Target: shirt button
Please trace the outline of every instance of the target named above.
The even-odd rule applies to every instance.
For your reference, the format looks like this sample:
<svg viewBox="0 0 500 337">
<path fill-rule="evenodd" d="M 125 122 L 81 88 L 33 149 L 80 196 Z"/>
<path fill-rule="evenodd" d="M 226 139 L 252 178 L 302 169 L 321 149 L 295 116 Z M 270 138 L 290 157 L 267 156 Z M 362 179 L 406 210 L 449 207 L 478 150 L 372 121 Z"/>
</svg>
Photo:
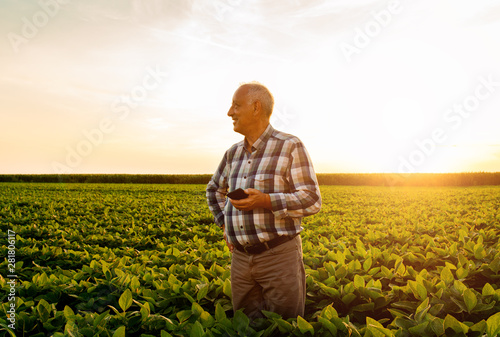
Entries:
<svg viewBox="0 0 500 337">
<path fill-rule="evenodd" d="M 248 177 L 244 176 L 244 180 L 245 179 Z"/>
</svg>

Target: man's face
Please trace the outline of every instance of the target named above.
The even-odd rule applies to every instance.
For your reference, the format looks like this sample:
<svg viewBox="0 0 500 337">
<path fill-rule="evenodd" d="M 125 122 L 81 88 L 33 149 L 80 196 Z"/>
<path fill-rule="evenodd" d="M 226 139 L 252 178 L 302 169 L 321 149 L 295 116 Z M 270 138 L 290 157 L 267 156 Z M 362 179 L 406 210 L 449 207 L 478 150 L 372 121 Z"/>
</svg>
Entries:
<svg viewBox="0 0 500 337">
<path fill-rule="evenodd" d="M 253 126 L 255 122 L 254 110 L 254 106 L 249 98 L 247 93 L 248 89 L 243 86 L 238 89 L 234 94 L 232 104 L 228 112 L 228 116 L 232 118 L 233 120 L 234 131 L 242 134 L 246 135 Z"/>
</svg>

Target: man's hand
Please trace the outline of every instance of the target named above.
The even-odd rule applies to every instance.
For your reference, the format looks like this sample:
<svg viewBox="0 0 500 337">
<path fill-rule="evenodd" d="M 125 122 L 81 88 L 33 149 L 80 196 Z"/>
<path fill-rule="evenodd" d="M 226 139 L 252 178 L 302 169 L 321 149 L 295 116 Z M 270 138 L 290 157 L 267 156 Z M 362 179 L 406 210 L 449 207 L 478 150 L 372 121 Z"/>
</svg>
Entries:
<svg viewBox="0 0 500 337">
<path fill-rule="evenodd" d="M 245 189 L 245 193 L 250 194 L 247 198 L 239 200 L 230 199 L 230 201 L 235 208 L 239 210 L 246 211 L 250 211 L 258 208 L 262 208 L 272 210 L 272 206 L 271 201 L 269 194 L 266 194 L 258 190 L 250 188 Z"/>
<path fill-rule="evenodd" d="M 228 242 L 227 237 L 225 230 L 225 225 L 222 226 L 224 240 L 225 240 L 228 247 L 231 253 L 233 253 L 234 247 L 234 245 Z"/>
</svg>

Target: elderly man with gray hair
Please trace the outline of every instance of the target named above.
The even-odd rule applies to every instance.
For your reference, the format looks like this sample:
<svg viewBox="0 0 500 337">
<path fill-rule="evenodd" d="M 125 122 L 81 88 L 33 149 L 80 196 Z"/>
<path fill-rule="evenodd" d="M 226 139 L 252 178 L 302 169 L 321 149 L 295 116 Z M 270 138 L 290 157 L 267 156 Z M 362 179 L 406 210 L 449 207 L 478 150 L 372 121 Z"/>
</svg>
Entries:
<svg viewBox="0 0 500 337">
<path fill-rule="evenodd" d="M 241 309 L 251 318 L 263 317 L 262 310 L 278 313 L 285 319 L 304 315 L 306 290 L 301 237 L 301 218 L 318 212 L 321 207 L 321 196 L 313 166 L 304 145 L 297 137 L 275 130 L 270 123 L 274 102 L 273 96 L 265 86 L 256 82 L 241 84 L 234 94 L 231 106 L 227 114 L 233 121 L 234 131 L 243 135 L 244 139 L 231 147 L 225 154 L 207 187 L 207 202 L 216 222 L 223 230 L 227 245 L 232 253 L 231 272 L 232 302 L 234 311 Z"/>
</svg>

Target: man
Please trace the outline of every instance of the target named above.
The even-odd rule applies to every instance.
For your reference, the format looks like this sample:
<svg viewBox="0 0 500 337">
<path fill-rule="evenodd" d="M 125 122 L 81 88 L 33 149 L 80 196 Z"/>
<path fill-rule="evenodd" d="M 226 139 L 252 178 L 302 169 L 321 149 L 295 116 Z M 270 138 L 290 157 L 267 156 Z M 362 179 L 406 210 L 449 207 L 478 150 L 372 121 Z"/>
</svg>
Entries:
<svg viewBox="0 0 500 337">
<path fill-rule="evenodd" d="M 271 311 L 279 314 L 286 319 L 304 315 L 306 290 L 300 233 L 302 217 L 317 213 L 321 207 L 321 197 L 315 173 L 309 156 L 303 144 L 297 137 L 277 131 L 269 124 L 274 102 L 273 96 L 266 87 L 258 83 L 248 83 L 240 86 L 234 94 L 232 104 L 227 115 L 232 118 L 235 131 L 245 136 L 244 140 L 233 145 L 225 154 L 218 168 L 207 187 L 207 201 L 216 223 L 222 227 L 227 245 L 232 253 L 231 274 L 232 299 L 234 311 L 243 308 L 245 313 L 252 318 L 262 317 L 261 310 Z M 226 198 L 226 193 L 242 187 L 249 197 L 238 200 Z"/>
</svg>

